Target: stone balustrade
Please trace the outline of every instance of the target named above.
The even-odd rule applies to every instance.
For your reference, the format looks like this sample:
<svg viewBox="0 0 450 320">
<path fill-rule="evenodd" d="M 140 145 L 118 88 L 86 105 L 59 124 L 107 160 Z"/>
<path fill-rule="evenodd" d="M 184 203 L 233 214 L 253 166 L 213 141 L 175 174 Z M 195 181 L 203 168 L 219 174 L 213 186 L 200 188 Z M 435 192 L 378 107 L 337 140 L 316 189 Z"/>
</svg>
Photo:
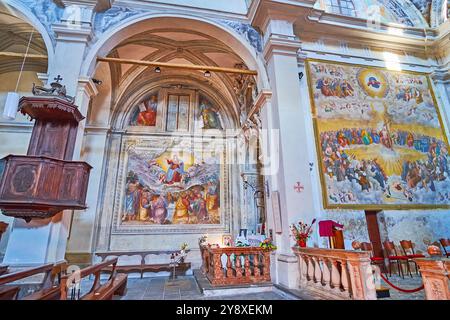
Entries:
<svg viewBox="0 0 450 320">
<path fill-rule="evenodd" d="M 369 252 L 361 251 L 351 251 L 335 249 L 311 248 L 292 248 L 298 258 L 299 276 L 299 288 L 307 290 L 318 291 L 331 299 L 373 300 L 377 300 L 376 293 L 375 280 L 370 260 Z"/>
<path fill-rule="evenodd" d="M 424 287 L 425 292 L 425 296 L 427 300 L 450 300 L 449 277 L 450 279 L 450 259 L 442 258 L 425 258 L 413 259 L 419 267 L 422 276 Z"/>
<path fill-rule="evenodd" d="M 201 246 L 202 262 L 202 271 L 206 276 L 213 286 L 220 286 L 242 284 L 270 282 L 270 250 L 264 249 L 257 247 L 225 247 L 223 248 L 204 245 Z M 223 259 L 224 255 L 227 259 Z M 223 260 L 227 261 L 223 264 Z"/>
</svg>

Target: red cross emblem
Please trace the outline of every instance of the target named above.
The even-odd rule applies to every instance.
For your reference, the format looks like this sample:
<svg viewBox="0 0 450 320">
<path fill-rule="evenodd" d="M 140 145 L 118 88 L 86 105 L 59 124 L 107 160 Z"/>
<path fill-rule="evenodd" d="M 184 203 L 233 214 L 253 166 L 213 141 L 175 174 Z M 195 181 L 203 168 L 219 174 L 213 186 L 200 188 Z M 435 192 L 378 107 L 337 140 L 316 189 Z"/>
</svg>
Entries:
<svg viewBox="0 0 450 320">
<path fill-rule="evenodd" d="M 299 182 L 297 182 L 294 186 L 294 190 L 299 193 L 303 191 L 304 190 L 304 186 Z"/>
</svg>

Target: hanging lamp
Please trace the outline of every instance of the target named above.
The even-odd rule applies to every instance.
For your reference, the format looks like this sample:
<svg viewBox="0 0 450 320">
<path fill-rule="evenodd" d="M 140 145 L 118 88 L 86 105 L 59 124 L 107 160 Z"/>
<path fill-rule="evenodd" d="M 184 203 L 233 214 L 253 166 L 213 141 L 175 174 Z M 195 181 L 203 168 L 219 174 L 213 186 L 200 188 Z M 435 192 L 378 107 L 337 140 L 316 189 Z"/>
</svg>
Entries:
<svg viewBox="0 0 450 320">
<path fill-rule="evenodd" d="M 17 94 L 19 84 L 22 74 L 24 66 L 29 50 L 33 35 L 34 31 L 34 29 L 32 29 L 28 43 L 26 51 L 24 56 L 14 92 L 8 92 L 5 104 L 3 115 L 4 118 L 10 120 L 15 120 L 19 105 L 19 100 L 20 98 L 18 92 Z"/>
</svg>

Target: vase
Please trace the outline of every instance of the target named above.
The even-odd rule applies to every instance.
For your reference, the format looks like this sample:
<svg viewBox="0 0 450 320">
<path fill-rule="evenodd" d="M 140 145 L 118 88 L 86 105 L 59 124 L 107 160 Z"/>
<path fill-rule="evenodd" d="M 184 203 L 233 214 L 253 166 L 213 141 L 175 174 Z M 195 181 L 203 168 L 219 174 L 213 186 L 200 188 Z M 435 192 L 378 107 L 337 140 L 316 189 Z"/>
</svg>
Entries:
<svg viewBox="0 0 450 320">
<path fill-rule="evenodd" d="M 298 239 L 297 242 L 298 246 L 302 248 L 306 247 L 306 239 Z"/>
</svg>

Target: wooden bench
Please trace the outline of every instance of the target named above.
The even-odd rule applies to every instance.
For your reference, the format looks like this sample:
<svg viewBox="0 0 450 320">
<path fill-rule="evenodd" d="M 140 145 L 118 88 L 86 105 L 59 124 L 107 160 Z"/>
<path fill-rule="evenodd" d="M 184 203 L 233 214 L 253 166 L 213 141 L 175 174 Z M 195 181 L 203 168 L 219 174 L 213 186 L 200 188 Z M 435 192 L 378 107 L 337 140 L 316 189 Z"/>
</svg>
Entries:
<svg viewBox="0 0 450 320">
<path fill-rule="evenodd" d="M 125 256 L 140 256 L 140 264 L 120 265 L 115 266 L 118 272 L 130 273 L 135 272 L 140 273 L 140 276 L 142 279 L 145 272 L 156 272 L 166 271 L 171 273 L 170 276 L 173 276 L 173 272 L 174 268 L 172 263 L 148 264 L 146 261 L 146 257 L 149 255 L 171 255 L 178 251 L 168 250 L 160 250 L 156 251 L 119 251 L 97 252 L 94 254 L 100 257 L 102 261 L 109 257 L 117 257 L 117 258 Z M 175 270 L 175 275 L 185 275 L 187 271 L 191 269 L 191 263 L 182 261 L 176 265 Z M 111 272 L 111 267 L 103 269 L 106 272 Z M 187 254 L 190 250 L 186 250 Z"/>
<path fill-rule="evenodd" d="M 18 300 L 18 297 L 20 289 L 20 285 L 11 285 L 14 281 L 22 280 L 29 277 L 44 273 L 44 278 L 40 290 L 24 297 L 20 300 L 58 300 L 60 297 L 60 289 L 59 284 L 55 283 L 55 278 L 65 271 L 65 263 L 61 263 L 59 264 L 48 264 L 20 271 L 4 274 L 0 276 L 0 300 Z"/>
<path fill-rule="evenodd" d="M 80 279 L 93 275 L 94 277 L 94 281 L 92 286 L 88 292 L 78 299 L 83 300 L 112 300 L 114 295 L 119 295 L 123 296 L 126 292 L 127 281 L 128 275 L 121 273 L 117 273 L 116 264 L 117 266 L 117 257 L 88 267 L 81 270 L 70 275 L 64 275 L 61 280 L 61 300 L 68 300 L 68 291 L 82 280 Z M 105 270 L 105 268 L 111 268 L 111 274 L 107 281 L 103 284 L 101 284 L 101 275 Z"/>
</svg>

